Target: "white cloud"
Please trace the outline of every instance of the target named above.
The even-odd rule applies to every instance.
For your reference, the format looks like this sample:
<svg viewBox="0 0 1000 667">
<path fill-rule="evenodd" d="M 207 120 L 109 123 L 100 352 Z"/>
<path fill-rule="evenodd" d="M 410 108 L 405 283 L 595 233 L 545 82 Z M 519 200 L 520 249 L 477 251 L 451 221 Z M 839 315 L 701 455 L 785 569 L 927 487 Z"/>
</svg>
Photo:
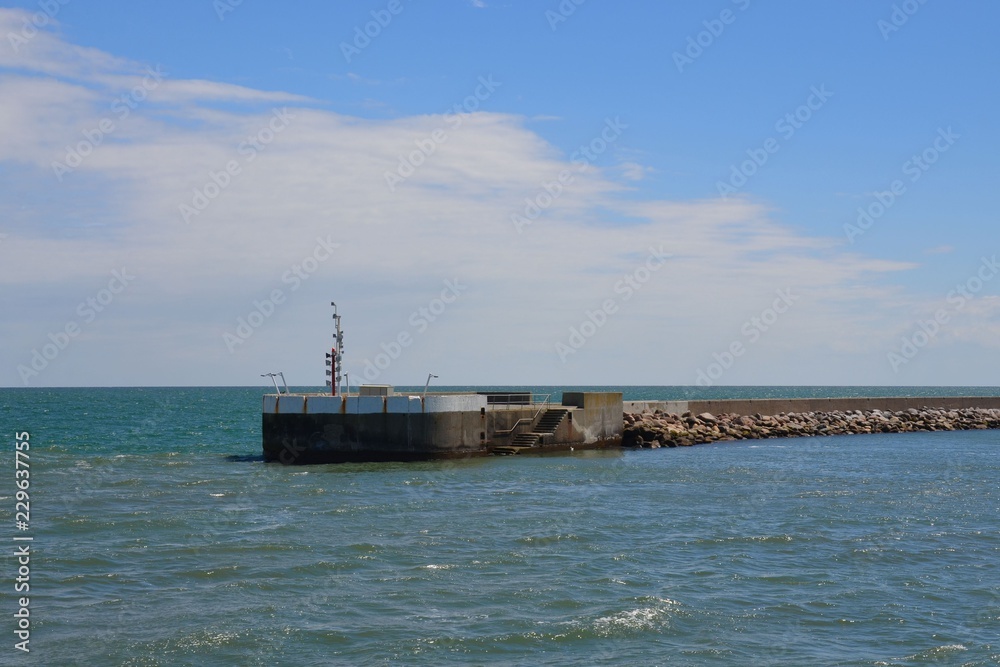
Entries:
<svg viewBox="0 0 1000 667">
<path fill-rule="evenodd" d="M 941 245 L 924 250 L 924 253 L 928 255 L 946 254 L 950 254 L 954 252 L 955 248 L 951 245 Z"/>
<path fill-rule="evenodd" d="M 35 383 L 243 384 L 256 382 L 263 370 L 285 370 L 293 383 L 322 383 L 322 351 L 329 343 L 329 300 L 337 301 L 346 320 L 349 368 L 355 373 L 401 331 L 413 332 L 409 316 L 437 296 L 445 279 L 458 279 L 469 288 L 380 379 L 401 384 L 422 380 L 431 365 L 443 383 L 692 383 L 698 367 L 740 335 L 740 324 L 771 304 L 776 290 L 791 288 L 801 298 L 731 376 L 733 381 L 804 381 L 837 375 L 824 354 L 861 354 L 884 347 L 899 326 L 890 317 L 911 302 L 883 278 L 913 266 L 849 253 L 837 239 L 809 237 L 778 221 L 764 205 L 747 200 L 661 201 L 619 196 L 631 183 L 648 171 L 637 161 L 582 171 L 527 127 L 524 117 L 483 112 L 461 116 L 461 126 L 439 114 L 385 121 L 344 116 L 324 110 L 304 97 L 200 80 L 164 79 L 115 129 L 60 183 L 51 166 L 109 114 L 110 102 L 142 81 L 147 66 L 65 43 L 53 32 L 42 31 L 17 56 L 0 56 L 1 123 L 17 130 L 0 136 L 0 165 L 20 165 L 18 180 L 0 187 L 4 239 L 0 282 L 17 317 L 4 323 L 3 382 L 21 384 L 15 370 L 50 333 L 77 317 L 74 307 L 101 288 L 111 270 L 127 266 L 138 278 Z M 587 345 L 563 365 L 554 346 L 606 299 L 616 299 L 619 310 Z M 247 342 L 230 355 L 221 337 L 275 289 L 287 299 Z M 568 168 L 574 181 L 519 235 L 510 217 Z M 438 130 L 448 137 L 393 193 L 384 176 Z M 642 265 L 650 246 L 674 256 L 626 301 L 615 285 Z M 295 289 L 283 278 L 328 237 L 341 246 Z M 228 183 L 190 223 L 183 220 L 180 205 L 194 206 L 194 192 L 212 190 L 213 180 Z M 776 367 L 785 354 L 809 358 L 802 369 Z M 0 11 L 0 30 L 18 22 L 18 11 Z M 274 133 L 274 118 L 287 113 L 287 126 Z M 238 174 L 220 176 L 235 163 Z"/>
<path fill-rule="evenodd" d="M 621 173 L 623 178 L 633 181 L 639 181 L 644 179 L 646 175 L 652 172 L 652 168 L 643 165 L 637 162 L 630 161 L 621 163 L 618 167 Z"/>
</svg>

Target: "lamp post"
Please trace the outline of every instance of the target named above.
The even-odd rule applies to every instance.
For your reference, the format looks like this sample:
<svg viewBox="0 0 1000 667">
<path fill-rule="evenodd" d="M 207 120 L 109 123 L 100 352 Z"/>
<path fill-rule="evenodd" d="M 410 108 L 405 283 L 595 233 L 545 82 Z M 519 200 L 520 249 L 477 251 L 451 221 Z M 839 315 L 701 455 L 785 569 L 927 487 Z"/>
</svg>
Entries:
<svg viewBox="0 0 1000 667">
<path fill-rule="evenodd" d="M 277 384 L 276 380 L 277 374 L 273 373 L 267 373 L 265 374 L 261 374 L 261 377 L 270 377 L 275 387 L 276 393 L 281 394 L 281 391 Z M 284 378 L 282 374 L 282 378 L 284 382 Z"/>
<path fill-rule="evenodd" d="M 428 376 L 423 393 L 423 397 L 425 397 L 427 392 L 430 381 L 433 378 L 438 378 L 438 376 L 431 373 L 429 373 Z"/>
</svg>

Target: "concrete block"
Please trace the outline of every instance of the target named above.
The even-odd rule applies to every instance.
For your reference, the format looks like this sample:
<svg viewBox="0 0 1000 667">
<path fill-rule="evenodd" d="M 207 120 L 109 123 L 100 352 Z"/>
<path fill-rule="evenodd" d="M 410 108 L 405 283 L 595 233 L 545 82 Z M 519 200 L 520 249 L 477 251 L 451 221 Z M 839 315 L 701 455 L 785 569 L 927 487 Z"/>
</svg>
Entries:
<svg viewBox="0 0 1000 667">
<path fill-rule="evenodd" d="M 394 414 L 409 414 L 410 410 L 410 396 L 388 396 L 386 399 L 386 412 Z"/>
<path fill-rule="evenodd" d="M 341 412 L 344 399 L 340 396 L 321 396 L 317 395 L 307 397 L 306 406 L 306 414 L 337 414 Z"/>
<path fill-rule="evenodd" d="M 452 394 L 450 395 L 427 395 L 424 399 L 424 412 L 477 412 L 487 406 L 487 398 L 485 395 L 469 394 Z"/>
<path fill-rule="evenodd" d="M 284 394 L 278 397 L 275 413 L 284 414 L 303 414 L 305 410 L 305 397 L 301 395 L 292 395 Z"/>
<path fill-rule="evenodd" d="M 384 397 L 378 396 L 351 396 L 346 401 L 346 412 L 350 414 L 371 414 L 383 412 L 385 407 Z"/>
<path fill-rule="evenodd" d="M 394 394 L 394 389 L 392 385 L 361 385 L 358 391 L 360 396 L 390 396 Z"/>
</svg>

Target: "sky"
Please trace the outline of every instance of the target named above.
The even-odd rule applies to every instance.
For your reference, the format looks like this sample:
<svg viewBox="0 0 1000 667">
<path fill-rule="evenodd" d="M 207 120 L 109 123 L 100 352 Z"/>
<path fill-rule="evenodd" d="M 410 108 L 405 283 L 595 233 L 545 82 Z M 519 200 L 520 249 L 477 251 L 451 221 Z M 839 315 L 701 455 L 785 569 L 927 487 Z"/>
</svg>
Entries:
<svg viewBox="0 0 1000 667">
<path fill-rule="evenodd" d="M 345 3 L 179 0 L 169 3 L 39 0 L 0 6 L 0 385 L 12 387 L 258 385 L 280 370 L 292 386 L 322 386 L 336 305 L 344 331 L 344 368 L 353 383 L 422 385 L 430 372 L 440 385 L 1000 385 L 1000 273 L 995 203 L 1000 137 L 997 114 L 1000 6 L 986 0 L 771 0 L 715 0 L 695 3 L 583 0 L 380 0 Z"/>
</svg>

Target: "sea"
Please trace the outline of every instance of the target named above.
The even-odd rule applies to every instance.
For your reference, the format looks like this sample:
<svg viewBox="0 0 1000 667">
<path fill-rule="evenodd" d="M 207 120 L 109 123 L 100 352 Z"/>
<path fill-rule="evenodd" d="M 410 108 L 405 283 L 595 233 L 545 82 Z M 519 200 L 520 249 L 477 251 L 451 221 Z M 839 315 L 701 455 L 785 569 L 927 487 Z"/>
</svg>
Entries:
<svg viewBox="0 0 1000 667">
<path fill-rule="evenodd" d="M 0 423 L 6 441 L 0 463 L 3 566 L 0 572 L 0 665 L 296 665 L 846 665 L 1000 665 L 1000 431 L 942 432 L 742 441 L 673 449 L 596 451 L 420 463 L 351 464 L 287 467 L 261 459 L 260 406 L 265 388 L 128 388 L 0 389 Z M 621 390 L 628 400 L 899 395 L 1000 395 L 997 387 L 509 387 L 559 397 L 564 390 Z M 17 492 L 30 506 L 29 517 L 16 517 Z"/>
</svg>

